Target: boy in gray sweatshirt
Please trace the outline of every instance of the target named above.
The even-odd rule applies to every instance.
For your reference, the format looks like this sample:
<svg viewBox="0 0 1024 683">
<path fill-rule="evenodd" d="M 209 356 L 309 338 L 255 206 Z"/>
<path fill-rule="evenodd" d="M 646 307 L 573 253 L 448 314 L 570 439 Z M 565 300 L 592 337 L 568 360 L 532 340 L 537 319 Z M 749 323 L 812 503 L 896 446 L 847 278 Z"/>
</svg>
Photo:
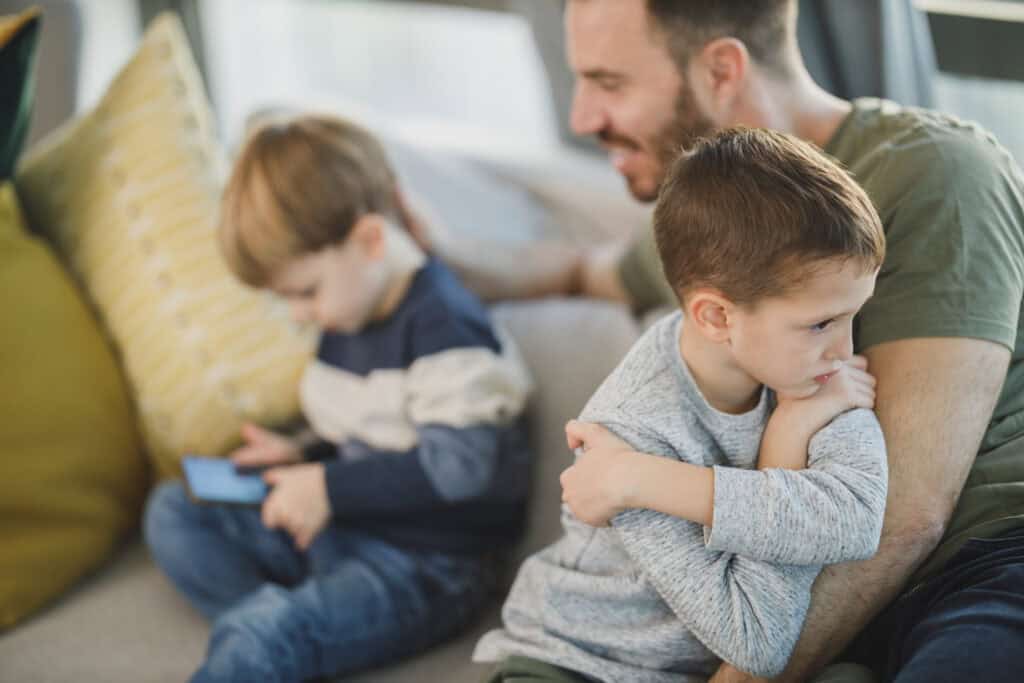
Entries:
<svg viewBox="0 0 1024 683">
<path fill-rule="evenodd" d="M 873 205 L 854 181 L 812 145 L 775 132 L 737 129 L 698 143 L 674 163 L 661 189 L 653 222 L 665 274 L 682 307 L 649 329 L 592 397 L 579 418 L 595 425 L 569 424 L 569 447 L 577 447 L 577 464 L 564 474 L 563 538 L 524 561 L 503 610 L 504 628 L 487 633 L 475 649 L 474 660 L 500 663 L 490 681 L 704 682 L 723 660 L 757 676 L 780 674 L 801 632 L 813 582 L 823 565 L 867 558 L 877 549 L 885 506 L 887 471 L 883 434 L 873 413 L 874 385 L 863 359 L 852 355 L 852 318 L 870 296 L 884 255 L 884 234 Z"/>
</svg>

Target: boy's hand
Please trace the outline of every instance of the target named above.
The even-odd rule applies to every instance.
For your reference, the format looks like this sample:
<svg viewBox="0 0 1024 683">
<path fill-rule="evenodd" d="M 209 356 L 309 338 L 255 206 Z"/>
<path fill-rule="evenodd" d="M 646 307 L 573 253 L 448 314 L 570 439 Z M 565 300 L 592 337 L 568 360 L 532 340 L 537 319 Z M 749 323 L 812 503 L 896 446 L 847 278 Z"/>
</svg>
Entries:
<svg viewBox="0 0 1024 683">
<path fill-rule="evenodd" d="M 230 457 L 233 463 L 238 467 L 255 468 L 276 466 L 301 462 L 302 458 L 301 450 L 293 439 L 280 435 L 251 423 L 245 423 L 242 428 L 242 434 L 245 444 L 234 451 Z"/>
<path fill-rule="evenodd" d="M 574 463 L 559 476 L 563 490 L 562 499 L 578 519 L 593 526 L 607 526 L 611 518 L 626 508 L 625 502 L 626 492 L 620 472 L 624 454 L 633 451 L 630 446 L 600 425 L 580 422 L 573 420 L 566 424 L 567 443 L 571 450 L 580 449 L 584 452 Z"/>
<path fill-rule="evenodd" d="M 272 488 L 262 506 L 262 522 L 269 529 L 283 529 L 291 535 L 297 548 L 303 551 L 307 549 L 317 534 L 324 528 L 331 516 L 330 503 L 327 494 L 324 467 L 320 462 L 276 468 L 265 471 L 262 478 Z"/>
<path fill-rule="evenodd" d="M 853 356 L 850 361 L 842 364 L 839 368 L 815 394 L 805 399 L 788 400 L 779 396 L 779 407 L 786 411 L 793 411 L 798 414 L 812 434 L 823 428 L 837 416 L 854 408 L 874 409 L 876 379 L 867 372 L 867 360 L 862 356 Z"/>
</svg>

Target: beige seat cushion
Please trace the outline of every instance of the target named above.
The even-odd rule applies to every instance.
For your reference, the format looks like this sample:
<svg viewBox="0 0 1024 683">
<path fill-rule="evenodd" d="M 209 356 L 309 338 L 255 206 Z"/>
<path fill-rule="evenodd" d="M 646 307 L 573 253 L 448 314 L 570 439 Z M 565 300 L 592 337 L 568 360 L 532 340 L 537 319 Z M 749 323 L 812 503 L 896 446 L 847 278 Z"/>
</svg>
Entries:
<svg viewBox="0 0 1024 683">
<path fill-rule="evenodd" d="M 214 234 L 225 161 L 215 139 L 213 118 L 181 24 L 172 14 L 161 15 L 152 23 L 135 55 L 120 71 L 95 109 L 46 138 L 25 158 L 16 181 L 31 225 L 50 240 L 84 286 L 120 352 L 137 405 L 146 446 L 160 476 L 176 475 L 180 456 L 186 453 L 221 454 L 236 443 L 243 419 L 269 424 L 290 420 L 298 412 L 297 380 L 313 349 L 314 335 L 295 329 L 282 305 L 235 282 L 221 259 Z"/>
</svg>

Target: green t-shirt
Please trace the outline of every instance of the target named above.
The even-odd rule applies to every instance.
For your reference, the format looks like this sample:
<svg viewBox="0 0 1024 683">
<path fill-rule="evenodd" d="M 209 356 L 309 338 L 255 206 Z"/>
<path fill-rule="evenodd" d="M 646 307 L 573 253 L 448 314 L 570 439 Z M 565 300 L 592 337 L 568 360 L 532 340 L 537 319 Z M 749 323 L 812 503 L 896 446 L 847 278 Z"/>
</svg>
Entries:
<svg viewBox="0 0 1024 683">
<path fill-rule="evenodd" d="M 1011 349 L 1012 357 L 1007 377 L 979 453 L 944 538 L 911 581 L 916 582 L 940 569 L 969 537 L 991 537 L 1024 525 L 1024 345 L 1022 306 L 1024 299 L 1024 176 L 1007 151 L 980 127 L 937 113 L 873 99 L 859 100 L 824 150 L 843 164 L 866 190 L 880 214 L 887 238 L 887 255 L 877 281 L 875 293 L 858 316 L 854 342 L 858 350 L 897 339 L 932 337 L 969 337 L 992 341 Z M 661 275 L 661 269 L 649 230 L 621 264 L 622 279 L 641 308 L 674 303 Z"/>
</svg>

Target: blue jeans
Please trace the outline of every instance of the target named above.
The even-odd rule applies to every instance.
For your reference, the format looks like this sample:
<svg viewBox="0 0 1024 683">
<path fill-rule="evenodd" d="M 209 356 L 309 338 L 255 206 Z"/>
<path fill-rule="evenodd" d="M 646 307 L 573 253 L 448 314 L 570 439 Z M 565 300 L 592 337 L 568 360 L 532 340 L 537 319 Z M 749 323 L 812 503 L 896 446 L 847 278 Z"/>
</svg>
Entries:
<svg viewBox="0 0 1024 683">
<path fill-rule="evenodd" d="M 448 638 L 465 626 L 485 603 L 494 584 L 486 562 L 478 558 L 402 549 L 371 536 L 333 524 L 319 534 L 306 552 L 297 551 L 286 533 L 265 529 L 255 508 L 195 504 L 177 481 L 157 487 L 148 501 L 144 524 L 145 537 L 155 560 L 189 601 L 213 623 L 206 660 L 191 680 L 195 683 L 271 681 L 291 682 L 347 673 L 403 658 Z"/>
<path fill-rule="evenodd" d="M 969 539 L 940 573 L 898 599 L 864 630 L 846 655 L 874 670 L 881 681 L 900 683 L 950 683 L 968 681 L 980 683 L 1018 683 L 1024 679 L 1024 531 L 1019 529 L 993 539 Z"/>
</svg>

